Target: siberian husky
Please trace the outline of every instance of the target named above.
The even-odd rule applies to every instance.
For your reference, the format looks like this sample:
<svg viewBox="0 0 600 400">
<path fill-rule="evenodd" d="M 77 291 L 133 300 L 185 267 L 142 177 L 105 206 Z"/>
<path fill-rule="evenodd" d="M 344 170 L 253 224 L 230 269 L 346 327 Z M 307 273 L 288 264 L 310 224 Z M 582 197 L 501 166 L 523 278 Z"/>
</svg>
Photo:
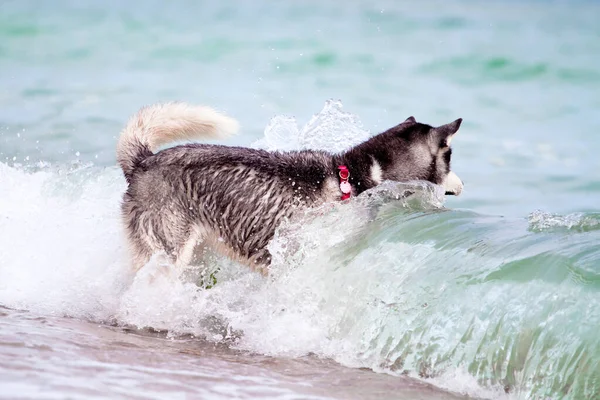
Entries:
<svg viewBox="0 0 600 400">
<path fill-rule="evenodd" d="M 279 223 L 300 209 L 317 206 L 326 202 L 344 201 L 387 180 L 398 181 L 425 180 L 444 187 L 446 194 L 459 196 L 464 184 L 450 168 L 452 150 L 450 144 L 462 121 L 458 119 L 446 125 L 434 127 L 418 122 L 412 116 L 399 124 L 340 154 L 311 150 L 276 152 L 247 148 L 205 144 L 185 144 L 157 151 L 161 147 L 173 142 L 194 139 L 222 139 L 238 131 L 237 121 L 208 107 L 169 102 L 143 108 L 129 120 L 121 134 L 117 147 L 117 161 L 122 169 L 128 184 L 122 205 L 122 216 L 132 255 L 132 267 L 138 271 L 155 252 L 164 251 L 176 265 L 185 266 L 191 261 L 195 246 L 200 243 L 264 273 L 268 270 L 270 256 L 267 246 Z"/>
</svg>

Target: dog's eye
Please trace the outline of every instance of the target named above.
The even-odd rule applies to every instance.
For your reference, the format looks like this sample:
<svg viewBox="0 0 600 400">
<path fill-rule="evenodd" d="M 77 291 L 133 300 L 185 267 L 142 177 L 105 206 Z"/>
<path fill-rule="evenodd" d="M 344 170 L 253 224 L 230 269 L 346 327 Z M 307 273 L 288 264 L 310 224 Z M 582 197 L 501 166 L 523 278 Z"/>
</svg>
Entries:
<svg viewBox="0 0 600 400">
<path fill-rule="evenodd" d="M 447 164 L 450 164 L 451 159 L 452 149 L 448 147 L 444 154 L 444 159 Z"/>
</svg>

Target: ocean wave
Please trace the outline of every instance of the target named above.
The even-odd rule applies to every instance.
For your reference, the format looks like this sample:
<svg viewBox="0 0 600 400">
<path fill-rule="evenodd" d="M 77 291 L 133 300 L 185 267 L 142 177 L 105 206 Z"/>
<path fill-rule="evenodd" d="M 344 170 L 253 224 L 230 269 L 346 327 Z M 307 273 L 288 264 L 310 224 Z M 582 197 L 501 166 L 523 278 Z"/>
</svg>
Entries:
<svg viewBox="0 0 600 400">
<path fill-rule="evenodd" d="M 281 225 L 269 247 L 274 258 L 269 277 L 263 277 L 217 255 L 207 257 L 203 265 L 179 272 L 159 253 L 134 276 L 129 268 L 128 254 L 120 224 L 119 204 L 126 184 L 118 169 L 85 166 L 22 168 L 0 164 L 0 305 L 51 315 L 64 315 L 141 329 L 166 330 L 170 336 L 191 335 L 261 354 L 291 357 L 315 354 L 351 367 L 369 368 L 383 373 L 413 376 L 453 391 L 486 398 L 500 398 L 508 394 L 523 398 L 593 399 L 600 393 L 600 341 L 597 331 L 600 321 L 598 294 L 600 287 L 600 231 L 593 227 L 598 215 L 556 216 L 538 212 L 526 219 L 496 217 L 444 208 L 444 195 L 437 186 L 422 182 L 400 183 L 388 182 L 345 203 L 322 206 Z M 294 129 L 294 119 L 275 119 L 259 146 L 276 147 L 295 139 L 294 146 L 342 150 L 366 134 L 352 115 L 344 115 L 340 103 L 330 102 L 306 127 Z M 322 126 L 341 132 L 355 132 L 341 139 L 322 134 Z M 207 286 L 205 270 L 217 278 Z"/>
</svg>

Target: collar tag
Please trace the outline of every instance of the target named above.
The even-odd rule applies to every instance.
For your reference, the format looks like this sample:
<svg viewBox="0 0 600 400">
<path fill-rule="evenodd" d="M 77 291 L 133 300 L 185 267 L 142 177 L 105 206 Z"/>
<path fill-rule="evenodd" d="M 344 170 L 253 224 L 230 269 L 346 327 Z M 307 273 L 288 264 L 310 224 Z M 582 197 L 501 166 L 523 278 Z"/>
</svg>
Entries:
<svg viewBox="0 0 600 400">
<path fill-rule="evenodd" d="M 342 193 L 341 200 L 345 200 L 351 197 L 351 186 L 348 181 L 350 174 L 348 168 L 344 165 L 338 166 L 340 180 L 340 184 L 339 186 Z"/>
</svg>

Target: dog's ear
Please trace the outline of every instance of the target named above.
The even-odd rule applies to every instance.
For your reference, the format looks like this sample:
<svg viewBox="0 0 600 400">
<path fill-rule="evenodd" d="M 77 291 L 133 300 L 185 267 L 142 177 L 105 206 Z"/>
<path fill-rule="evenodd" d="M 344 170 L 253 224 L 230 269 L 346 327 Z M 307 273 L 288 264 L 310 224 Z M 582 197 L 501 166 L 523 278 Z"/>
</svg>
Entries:
<svg viewBox="0 0 600 400">
<path fill-rule="evenodd" d="M 413 116 L 409 116 L 406 120 L 391 128 L 386 131 L 387 132 L 393 133 L 397 135 L 401 135 L 401 134 L 406 131 L 404 130 L 418 123 L 416 121 Z"/>
<path fill-rule="evenodd" d="M 441 144 L 444 147 L 449 147 L 451 143 L 453 137 L 459 129 L 462 122 L 462 118 L 458 118 L 458 119 L 450 123 L 441 126 L 434 129 L 436 136 L 442 141 Z"/>
</svg>

